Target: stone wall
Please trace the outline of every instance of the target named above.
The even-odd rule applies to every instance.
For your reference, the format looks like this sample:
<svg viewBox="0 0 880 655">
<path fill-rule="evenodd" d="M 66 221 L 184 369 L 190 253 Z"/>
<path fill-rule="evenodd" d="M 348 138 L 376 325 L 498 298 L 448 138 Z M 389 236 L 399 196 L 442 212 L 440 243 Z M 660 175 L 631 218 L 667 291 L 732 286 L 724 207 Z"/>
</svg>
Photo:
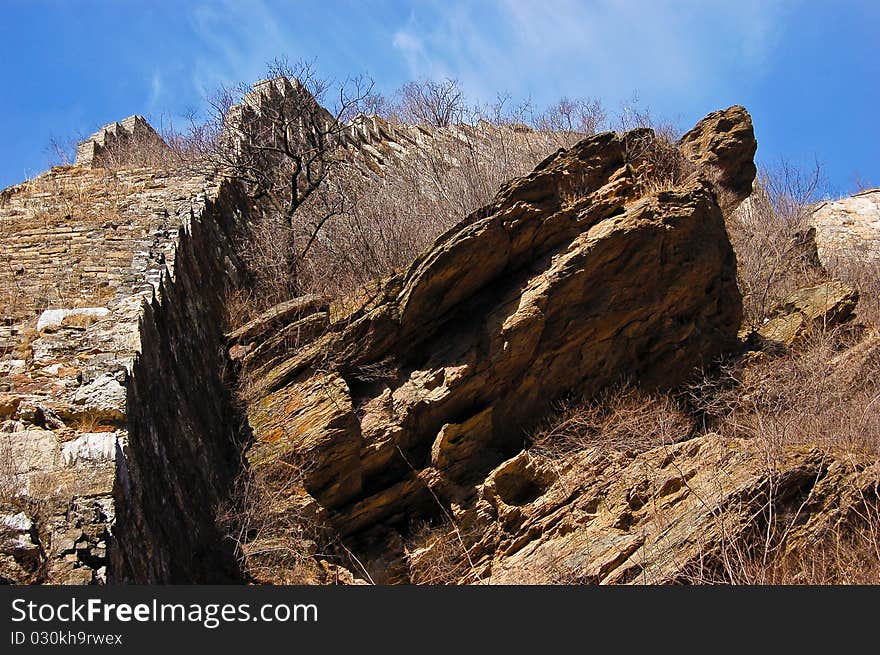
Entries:
<svg viewBox="0 0 880 655">
<path fill-rule="evenodd" d="M 219 386 L 222 367 L 219 309 L 225 285 L 235 276 L 230 231 L 240 200 L 234 189 L 197 177 L 173 176 L 150 169 L 115 170 L 68 167 L 55 169 L 29 182 L 0 192 L 0 579 L 16 582 L 100 583 L 110 579 L 133 581 L 188 581 L 197 574 L 185 565 L 170 567 L 169 548 L 181 546 L 179 532 L 125 503 L 184 494 L 215 507 L 208 494 L 221 494 L 230 469 L 205 465 L 206 459 L 230 457 L 235 421 L 230 419 L 231 405 Z M 225 581 L 236 575 L 229 565 L 224 570 L 208 553 L 219 542 L 209 528 L 201 529 L 202 513 L 191 526 L 186 545 Z M 171 453 L 159 469 L 149 464 L 153 452 Z M 147 503 L 146 507 L 164 517 L 172 510 Z M 179 529 L 183 517 L 172 517 L 169 523 Z M 180 457 L 182 447 L 192 459 Z"/>
<path fill-rule="evenodd" d="M 120 164 L 125 160 L 148 157 L 162 151 L 167 150 L 167 146 L 162 138 L 142 116 L 132 115 L 120 122 L 113 122 L 104 126 L 78 146 L 74 162 L 76 166 L 98 168 L 113 164 Z"/>
<path fill-rule="evenodd" d="M 135 360 L 128 386 L 129 437 L 118 476 L 116 541 L 111 578 L 115 582 L 165 583 L 169 582 L 212 583 L 239 581 L 241 576 L 231 546 L 214 524 L 218 507 L 222 505 L 241 466 L 240 447 L 246 433 L 246 421 L 236 409 L 225 375 L 228 365 L 222 319 L 224 288 L 234 280 L 238 268 L 233 252 L 234 233 L 245 202 L 229 184 L 198 213 L 192 214 L 178 240 L 174 275 L 164 278 L 160 290 L 161 300 L 146 305 L 140 324 L 141 353 Z"/>
</svg>

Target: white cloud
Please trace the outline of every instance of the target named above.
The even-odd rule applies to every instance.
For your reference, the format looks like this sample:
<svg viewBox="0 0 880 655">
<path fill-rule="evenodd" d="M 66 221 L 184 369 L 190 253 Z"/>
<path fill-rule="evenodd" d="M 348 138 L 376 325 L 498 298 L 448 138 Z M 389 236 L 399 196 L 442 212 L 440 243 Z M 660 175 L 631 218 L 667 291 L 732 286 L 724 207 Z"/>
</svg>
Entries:
<svg viewBox="0 0 880 655">
<path fill-rule="evenodd" d="M 589 3 L 577 0 L 497 0 L 490 6 L 450 0 L 426 6 L 408 17 L 393 38 L 395 46 L 415 76 L 430 75 L 438 70 L 460 79 L 468 92 L 488 99 L 496 92 L 592 95 L 611 101 L 629 96 L 637 89 L 643 98 L 676 97 L 676 105 L 688 104 L 697 97 L 720 96 L 763 74 L 766 60 L 788 3 L 745 0 L 735 4 L 697 0 L 597 0 Z"/>
<path fill-rule="evenodd" d="M 423 65 L 426 58 L 421 40 L 404 30 L 399 30 L 394 35 L 392 40 L 393 46 L 401 52 L 406 62 L 411 75 L 416 78 L 424 75 Z"/>
<path fill-rule="evenodd" d="M 150 82 L 150 91 L 147 105 L 150 112 L 153 112 L 160 108 L 160 101 L 162 97 L 163 89 L 163 84 L 162 75 L 157 71 L 155 71 L 152 76 Z"/>
<path fill-rule="evenodd" d="M 197 5 L 190 11 L 190 18 L 196 35 L 200 41 L 198 55 L 193 63 L 192 83 L 200 97 L 205 97 L 220 85 L 258 79 L 267 62 L 289 50 L 293 43 L 289 36 L 284 34 L 280 26 L 282 17 L 262 0 L 252 0 L 246 3 L 226 0 L 220 4 L 213 3 Z"/>
</svg>

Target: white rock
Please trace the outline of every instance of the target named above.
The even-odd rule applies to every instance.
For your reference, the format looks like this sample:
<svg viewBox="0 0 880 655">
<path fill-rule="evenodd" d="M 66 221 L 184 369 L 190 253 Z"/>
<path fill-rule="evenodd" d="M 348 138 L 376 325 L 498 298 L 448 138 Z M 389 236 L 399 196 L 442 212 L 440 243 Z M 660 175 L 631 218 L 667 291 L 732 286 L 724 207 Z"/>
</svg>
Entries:
<svg viewBox="0 0 880 655">
<path fill-rule="evenodd" d="M 32 472 L 44 472 L 53 470 L 56 463 L 56 457 L 59 449 L 56 438 L 53 432 L 44 430 L 32 429 L 23 431 L 7 432 L 0 432 L 0 450 L 9 461 L 10 471 L 16 475 L 20 475 Z"/>
<path fill-rule="evenodd" d="M 12 360 L 0 361 L 0 374 L 13 375 L 17 375 L 26 372 L 26 364 L 25 360 L 17 359 L 10 359 Z"/>
<path fill-rule="evenodd" d="M 4 552 L 27 551 L 32 552 L 37 550 L 37 546 L 33 543 L 30 533 L 33 526 L 32 521 L 22 512 L 12 515 L 6 515 L 0 516 L 0 535 L 3 539 L 0 542 L 0 551 Z"/>
<path fill-rule="evenodd" d="M 112 373 L 105 373 L 88 384 L 79 388 L 74 395 L 74 402 L 88 407 L 103 413 L 109 413 L 120 418 L 124 416 L 125 412 L 126 394 L 125 389 Z"/>
<path fill-rule="evenodd" d="M 85 433 L 73 440 L 62 444 L 62 461 L 69 466 L 81 462 L 99 462 L 112 460 L 115 456 L 116 444 L 116 432 L 111 433 Z"/>
<path fill-rule="evenodd" d="M 0 516 L 0 523 L 5 529 L 16 532 L 29 532 L 33 526 L 32 522 L 24 512 L 18 512 L 20 513 Z"/>
<path fill-rule="evenodd" d="M 99 319 L 107 316 L 110 312 L 107 308 L 101 307 L 92 307 L 88 308 L 62 309 L 55 309 L 45 310 L 39 318 L 36 327 L 37 331 L 50 331 L 60 329 L 65 318 L 72 316 L 91 316 Z"/>
</svg>

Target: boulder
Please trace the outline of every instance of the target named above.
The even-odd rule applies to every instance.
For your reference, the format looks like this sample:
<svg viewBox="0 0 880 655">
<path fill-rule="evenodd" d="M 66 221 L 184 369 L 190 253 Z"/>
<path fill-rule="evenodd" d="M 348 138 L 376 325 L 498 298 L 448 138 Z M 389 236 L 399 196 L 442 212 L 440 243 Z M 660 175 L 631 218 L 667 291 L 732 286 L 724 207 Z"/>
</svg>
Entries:
<svg viewBox="0 0 880 655">
<path fill-rule="evenodd" d="M 248 417 L 256 440 L 247 455 L 253 467 L 277 461 L 305 463 L 305 488 L 327 511 L 333 525 L 357 552 L 401 540 L 392 534 L 418 517 L 438 514 L 444 504 L 468 495 L 493 467 L 522 448 L 527 433 L 561 397 L 571 394 L 588 397 L 627 376 L 644 388 L 666 388 L 685 382 L 694 370 L 736 347 L 741 314 L 734 255 L 726 234 L 719 197 L 747 197 L 754 173 L 754 137 L 748 113 L 738 107 L 707 118 L 683 142 L 683 151 L 696 168 L 677 188 L 647 193 L 640 177 L 645 169 L 633 155 L 630 140 L 654 140 L 651 130 L 594 135 L 547 158 L 530 174 L 503 185 L 493 202 L 470 215 L 442 236 L 402 274 L 393 277 L 365 303 L 332 322 L 311 341 L 248 367 Z M 258 350 L 285 327 L 247 334 Z"/>
<path fill-rule="evenodd" d="M 762 349 L 767 350 L 785 349 L 794 345 L 814 328 L 829 328 L 844 322 L 851 317 L 858 301 L 858 292 L 844 283 L 833 281 L 798 290 L 771 311 L 767 321 L 757 331 L 757 339 Z"/>
<path fill-rule="evenodd" d="M 815 237 L 818 254 L 823 266 L 833 271 L 839 266 L 846 266 L 853 263 L 872 262 L 875 266 L 880 260 L 880 189 L 871 189 L 840 200 L 819 203 L 812 212 L 810 221 L 815 231 Z"/>
<path fill-rule="evenodd" d="M 63 327 L 82 328 L 86 327 L 93 322 L 108 316 L 111 312 L 105 307 L 90 307 L 88 308 L 60 309 L 52 309 L 43 311 L 38 320 L 36 328 L 38 332 L 50 332 L 55 331 Z"/>
<path fill-rule="evenodd" d="M 87 412 L 96 418 L 111 421 L 121 421 L 125 419 L 126 413 L 126 391 L 124 385 L 117 379 L 121 374 L 105 373 L 99 377 L 77 389 L 73 397 L 73 401 L 76 406 L 81 406 L 83 412 Z"/>
</svg>

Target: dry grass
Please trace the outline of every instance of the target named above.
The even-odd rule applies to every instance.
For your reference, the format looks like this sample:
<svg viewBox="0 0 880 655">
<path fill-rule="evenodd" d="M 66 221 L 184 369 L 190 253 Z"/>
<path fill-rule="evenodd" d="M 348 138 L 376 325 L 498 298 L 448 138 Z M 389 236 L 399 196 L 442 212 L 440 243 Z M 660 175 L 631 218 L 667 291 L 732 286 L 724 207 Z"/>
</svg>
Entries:
<svg viewBox="0 0 880 655">
<path fill-rule="evenodd" d="M 279 461 L 253 469 L 244 466 L 236 482 L 229 504 L 220 511 L 219 521 L 228 538 L 232 540 L 241 566 L 251 580 L 258 583 L 283 584 L 303 584 L 314 583 L 319 575 L 315 558 L 324 528 L 318 505 L 304 492 L 305 465 Z"/>
<path fill-rule="evenodd" d="M 120 219 L 119 210 L 126 201 L 126 197 L 144 189 L 143 183 L 135 183 L 111 170 L 68 167 L 59 167 L 20 185 L 6 190 L 6 197 L 1 207 L 15 211 L 15 227 L 20 230 L 29 229 L 45 229 L 64 224 L 72 220 L 83 223 Z"/>
<path fill-rule="evenodd" d="M 798 350 L 775 357 L 757 355 L 723 368 L 719 375 L 708 378 L 694 390 L 694 397 L 711 428 L 726 436 L 759 439 L 767 443 L 771 450 L 794 444 L 822 445 L 860 454 L 880 455 L 880 383 L 880 338 L 873 334 L 860 343 L 854 343 L 854 336 L 843 329 L 814 331 Z"/>
<path fill-rule="evenodd" d="M 855 248 L 847 252 L 837 254 L 832 260 L 826 263 L 826 268 L 833 277 L 849 284 L 859 292 L 860 301 L 857 310 L 857 317 L 861 322 L 875 326 L 880 326 L 880 258 L 877 253 L 867 252 L 866 248 Z"/>
<path fill-rule="evenodd" d="M 621 450 L 640 452 L 665 444 L 670 444 L 692 437 L 696 424 L 684 407 L 669 394 L 645 393 L 630 385 L 623 385 L 605 392 L 596 398 L 585 402 L 568 402 L 563 404 L 557 413 L 546 421 L 544 426 L 533 436 L 531 448 L 536 454 L 555 459 L 563 458 L 588 449 Z"/>
<path fill-rule="evenodd" d="M 861 501 L 847 519 L 829 530 L 820 540 L 805 547 L 803 542 L 792 548 L 788 540 L 797 529 L 804 504 L 782 510 L 774 506 L 772 497 L 767 499 L 752 529 L 734 539 L 727 540 L 709 556 L 699 558 L 686 568 L 679 581 L 686 584 L 769 585 L 880 585 L 880 503 L 878 499 L 880 482 L 878 478 L 868 498 L 861 492 Z"/>
<path fill-rule="evenodd" d="M 471 560 L 469 550 L 479 539 L 477 534 L 462 534 L 460 529 L 448 518 L 437 526 L 426 521 L 414 526 L 410 532 L 405 544 L 405 554 L 409 569 L 410 579 L 413 584 L 428 585 L 446 585 L 479 582 L 480 577 Z"/>
<path fill-rule="evenodd" d="M 248 278 L 246 284 L 230 290 L 226 305 L 226 321 L 228 329 L 233 329 L 279 303 L 301 295 L 302 288 L 298 275 L 292 275 L 290 253 L 295 247 L 293 230 L 281 217 L 272 213 L 264 213 L 253 218 L 245 227 L 245 234 L 235 245 L 237 255 L 246 268 Z"/>
</svg>

